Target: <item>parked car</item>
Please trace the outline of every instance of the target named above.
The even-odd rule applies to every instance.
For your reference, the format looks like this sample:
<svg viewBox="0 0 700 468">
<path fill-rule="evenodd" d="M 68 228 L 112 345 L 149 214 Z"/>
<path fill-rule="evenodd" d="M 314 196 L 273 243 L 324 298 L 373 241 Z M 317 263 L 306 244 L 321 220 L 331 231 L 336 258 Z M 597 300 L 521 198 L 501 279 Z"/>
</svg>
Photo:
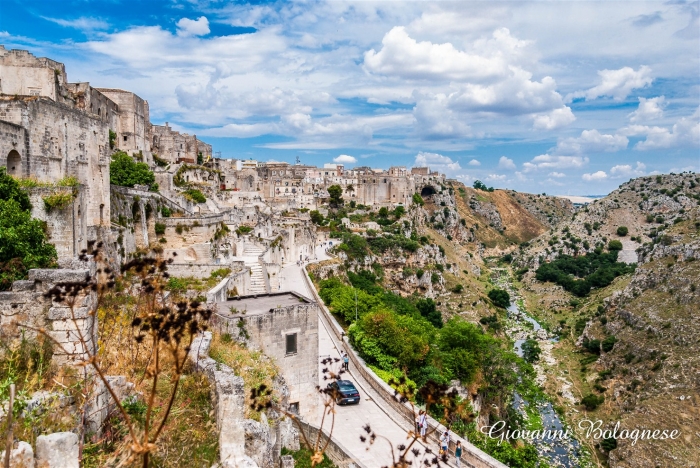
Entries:
<svg viewBox="0 0 700 468">
<path fill-rule="evenodd" d="M 338 380 L 328 384 L 328 388 L 335 390 L 336 400 L 336 404 L 342 405 L 345 404 L 359 404 L 360 400 L 360 395 L 356 387 L 351 381 L 345 380 Z"/>
</svg>

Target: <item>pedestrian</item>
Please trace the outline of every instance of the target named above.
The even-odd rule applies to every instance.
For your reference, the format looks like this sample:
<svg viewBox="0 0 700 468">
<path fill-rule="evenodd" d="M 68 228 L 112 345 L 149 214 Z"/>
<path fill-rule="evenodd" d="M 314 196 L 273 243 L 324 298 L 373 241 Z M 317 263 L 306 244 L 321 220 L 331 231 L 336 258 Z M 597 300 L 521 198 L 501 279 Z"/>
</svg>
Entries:
<svg viewBox="0 0 700 468">
<path fill-rule="evenodd" d="M 349 371 L 349 358 L 348 354 L 344 352 L 343 357 L 343 367 L 345 371 Z"/>
<path fill-rule="evenodd" d="M 440 455 L 445 455 L 446 457 L 448 453 L 449 443 L 449 438 L 450 440 L 449 434 L 446 430 L 440 438 Z"/>
<path fill-rule="evenodd" d="M 461 467 L 461 460 L 462 450 L 461 441 L 457 441 L 456 446 L 455 452 L 456 462 L 456 467 L 459 468 Z"/>
<path fill-rule="evenodd" d="M 420 433 L 421 437 L 425 443 L 426 438 L 427 422 L 427 416 L 425 411 L 424 410 L 420 410 L 419 415 L 419 419 Z"/>
</svg>

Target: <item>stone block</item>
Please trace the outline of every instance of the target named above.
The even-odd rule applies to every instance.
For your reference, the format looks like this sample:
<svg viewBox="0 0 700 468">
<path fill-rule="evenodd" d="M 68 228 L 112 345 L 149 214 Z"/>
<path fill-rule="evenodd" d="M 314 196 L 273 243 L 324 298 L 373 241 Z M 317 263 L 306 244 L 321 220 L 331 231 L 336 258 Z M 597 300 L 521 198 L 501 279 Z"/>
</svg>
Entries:
<svg viewBox="0 0 700 468">
<path fill-rule="evenodd" d="M 50 307 L 48 317 L 49 320 L 63 320 L 82 319 L 87 318 L 90 314 L 91 309 L 87 307 L 78 307 L 74 308 L 73 314 L 71 314 L 71 308 L 64 306 L 56 306 L 54 307 Z"/>
<path fill-rule="evenodd" d="M 35 463 L 33 451 L 31 445 L 26 442 L 21 441 L 17 443 L 17 448 L 11 450 L 10 457 L 10 468 L 35 468 Z M 0 461 L 4 461 L 5 457 L 5 450 L 0 453 Z"/>
<path fill-rule="evenodd" d="M 280 457 L 280 468 L 294 468 L 295 464 L 294 459 L 291 455 L 285 455 Z"/>
<path fill-rule="evenodd" d="M 58 283 L 71 283 L 82 282 L 89 279 L 90 273 L 90 269 L 78 269 L 74 270 L 62 269 L 34 269 L 29 270 L 28 277 L 29 281 L 36 281 L 48 284 L 54 285 Z"/>
<path fill-rule="evenodd" d="M 81 332 L 86 336 L 87 336 L 92 329 L 94 324 L 94 317 L 89 317 L 87 318 L 72 320 L 73 319 L 64 320 L 55 320 L 51 323 L 51 327 L 53 331 L 58 332 L 65 332 L 72 331 L 76 330 L 76 325 Z"/>
<path fill-rule="evenodd" d="M 47 435 L 38 436 L 36 442 L 36 468 L 79 468 L 79 452 L 78 437 L 76 434 L 68 432 L 61 432 Z"/>
</svg>

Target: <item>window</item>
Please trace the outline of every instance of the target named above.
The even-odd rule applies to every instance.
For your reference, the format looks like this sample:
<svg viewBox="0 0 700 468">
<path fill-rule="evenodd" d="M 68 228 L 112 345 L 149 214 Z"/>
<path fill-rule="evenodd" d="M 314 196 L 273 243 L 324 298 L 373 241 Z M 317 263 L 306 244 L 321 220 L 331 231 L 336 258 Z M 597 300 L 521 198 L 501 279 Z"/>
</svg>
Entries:
<svg viewBox="0 0 700 468">
<path fill-rule="evenodd" d="M 293 334 L 289 334 L 285 335 L 286 345 L 286 353 L 287 355 L 296 354 L 297 352 L 297 335 L 298 334 L 294 333 Z"/>
<path fill-rule="evenodd" d="M 123 138 L 124 141 L 126 142 L 128 138 L 128 136 L 124 135 Z"/>
<path fill-rule="evenodd" d="M 297 415 L 299 414 L 299 402 L 292 402 L 294 403 L 289 403 L 289 412 L 290 412 Z"/>
</svg>

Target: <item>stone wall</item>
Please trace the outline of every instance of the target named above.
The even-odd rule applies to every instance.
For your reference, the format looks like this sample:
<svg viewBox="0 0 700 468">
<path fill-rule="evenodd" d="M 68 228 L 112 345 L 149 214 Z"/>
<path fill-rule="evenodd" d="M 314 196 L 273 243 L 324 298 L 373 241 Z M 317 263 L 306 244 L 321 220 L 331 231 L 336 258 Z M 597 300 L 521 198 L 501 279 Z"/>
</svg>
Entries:
<svg viewBox="0 0 700 468">
<path fill-rule="evenodd" d="M 86 204 L 84 187 L 39 187 L 27 189 L 32 205 L 31 217 L 43 220 L 46 224 L 48 241 L 55 246 L 59 259 L 68 259 L 78 256 L 82 250 L 87 248 L 88 235 L 87 230 L 87 219 L 86 212 L 83 208 Z M 47 209 L 44 202 L 44 198 L 62 194 L 73 195 L 72 201 L 66 206 Z"/>
<path fill-rule="evenodd" d="M 279 463 L 280 451 L 282 447 L 294 450 L 299 449 L 298 434 L 288 418 L 283 418 L 269 410 L 270 418 L 266 417 L 260 422 L 245 418 L 245 402 L 246 398 L 243 379 L 235 374 L 234 370 L 224 364 L 218 363 L 208 356 L 212 336 L 211 332 L 206 332 L 193 340 L 189 357 L 196 369 L 206 376 L 211 386 L 214 411 L 219 437 L 219 452 L 221 464 L 224 468 L 244 467 L 276 468 Z M 279 380 L 275 385 L 281 400 L 279 404 L 284 408 L 288 403 L 285 383 Z"/>
</svg>

